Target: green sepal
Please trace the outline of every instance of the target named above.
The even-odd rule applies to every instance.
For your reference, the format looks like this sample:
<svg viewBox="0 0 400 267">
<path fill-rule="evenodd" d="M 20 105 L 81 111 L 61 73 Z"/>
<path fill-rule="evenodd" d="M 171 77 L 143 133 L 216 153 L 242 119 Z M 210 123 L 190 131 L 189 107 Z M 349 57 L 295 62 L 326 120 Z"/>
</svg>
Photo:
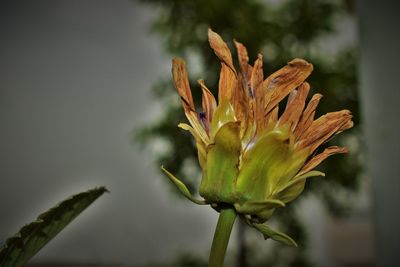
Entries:
<svg viewBox="0 0 400 267">
<path fill-rule="evenodd" d="M 272 229 L 268 226 L 264 224 L 253 224 L 254 227 L 263 234 L 265 239 L 271 238 L 272 239 L 286 245 L 293 246 L 297 247 L 298 245 L 297 244 L 292 238 L 285 234 L 276 230 Z"/>
<path fill-rule="evenodd" d="M 193 197 L 187 186 L 171 173 L 168 171 L 162 166 L 161 167 L 162 171 L 166 174 L 179 190 L 184 196 L 194 203 L 199 205 L 203 205 L 207 204 L 204 200 L 200 200 Z"/>
<path fill-rule="evenodd" d="M 235 113 L 233 107 L 230 102 L 225 99 L 220 102 L 212 118 L 211 125 L 211 138 L 215 137 L 220 128 L 227 123 L 235 121 Z"/>
<path fill-rule="evenodd" d="M 207 151 L 206 169 L 203 173 L 203 177 L 201 181 L 199 191 L 201 196 L 211 203 L 217 203 L 221 202 L 233 204 L 236 200 L 235 185 L 238 173 L 239 158 L 241 149 L 240 138 L 240 122 L 228 122 L 219 129 L 214 139 L 214 143 L 208 146 Z"/>
<path fill-rule="evenodd" d="M 107 190 L 105 187 L 99 187 L 72 196 L 61 202 L 52 208 L 38 216 L 36 220 L 22 227 L 18 233 L 6 240 L 4 245 L 0 249 L 0 267 L 15 267 L 22 266 L 74 219 Z"/>
<path fill-rule="evenodd" d="M 320 176 L 325 176 L 325 174 L 321 172 L 317 171 L 311 171 L 306 173 L 299 176 L 293 178 L 293 180 L 289 181 L 284 187 L 278 190 L 276 194 L 274 194 L 274 197 L 278 198 L 284 202 L 287 203 L 293 200 L 299 196 L 304 189 L 306 179 L 311 177 Z"/>
<path fill-rule="evenodd" d="M 248 201 L 241 204 L 236 203 L 234 204 L 235 208 L 238 212 L 238 213 L 249 214 L 256 214 L 261 212 L 265 210 L 274 209 L 278 207 L 284 207 L 285 203 L 277 199 L 269 199 L 271 200 L 259 201 Z"/>
<path fill-rule="evenodd" d="M 304 180 L 308 178 L 319 176 L 325 176 L 325 173 L 318 171 L 312 171 L 305 173 L 301 175 L 295 177 L 289 182 L 286 185 L 282 190 L 278 190 L 281 191 L 291 186 L 296 183 L 301 182 L 299 181 Z"/>
<path fill-rule="evenodd" d="M 285 175 L 291 163 L 289 158 L 290 154 L 289 145 L 285 143 L 285 140 L 289 138 L 289 134 L 290 133 L 278 130 L 274 130 L 258 137 L 258 138 L 253 141 L 255 143 L 245 153 L 241 161 L 241 169 L 237 181 L 237 190 L 241 197 L 241 201 L 245 202 L 250 200 L 253 201 L 260 201 L 268 199 L 273 190 L 279 181 L 280 178 Z"/>
</svg>

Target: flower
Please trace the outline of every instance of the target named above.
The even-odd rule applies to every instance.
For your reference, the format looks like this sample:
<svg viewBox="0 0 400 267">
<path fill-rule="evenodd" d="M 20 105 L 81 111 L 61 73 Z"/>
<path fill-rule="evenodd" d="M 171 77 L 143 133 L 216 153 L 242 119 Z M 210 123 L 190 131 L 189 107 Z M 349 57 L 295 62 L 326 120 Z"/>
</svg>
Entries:
<svg viewBox="0 0 400 267">
<path fill-rule="evenodd" d="M 221 68 L 218 89 L 218 102 L 202 80 L 198 80 L 202 93 L 202 112 L 196 112 L 184 60 L 177 58 L 173 59 L 172 71 L 174 83 L 182 102 L 185 114 L 190 124 L 180 123 L 179 127 L 190 132 L 193 136 L 197 146 L 199 163 L 203 173 L 199 191 L 204 200 L 194 199 L 186 186 L 170 173 L 164 169 L 167 174 L 188 198 L 200 204 L 211 204 L 217 211 L 221 205 L 232 205 L 235 209 L 250 225 L 255 226 L 265 234 L 268 230 L 259 226 L 271 217 L 276 208 L 281 207 L 295 199 L 303 191 L 306 179 L 313 176 L 321 176 L 325 174 L 312 170 L 330 155 L 347 152 L 346 148 L 334 146 L 326 148 L 322 153 L 317 153 L 317 148 L 337 134 L 353 126 L 351 113 L 347 110 L 332 112 L 315 119 L 315 111 L 322 95 L 316 93 L 306 105 L 306 100 L 311 86 L 305 81 L 313 69 L 312 64 L 302 59 L 294 59 L 264 80 L 262 55 L 260 53 L 252 67 L 249 63 L 249 58 L 245 46 L 234 40 L 238 55 L 239 71 L 234 67 L 231 53 L 227 45 L 218 34 L 209 29 L 208 34 L 209 43 L 221 63 Z M 287 104 L 281 115 L 278 114 L 279 105 L 288 95 Z"/>
</svg>

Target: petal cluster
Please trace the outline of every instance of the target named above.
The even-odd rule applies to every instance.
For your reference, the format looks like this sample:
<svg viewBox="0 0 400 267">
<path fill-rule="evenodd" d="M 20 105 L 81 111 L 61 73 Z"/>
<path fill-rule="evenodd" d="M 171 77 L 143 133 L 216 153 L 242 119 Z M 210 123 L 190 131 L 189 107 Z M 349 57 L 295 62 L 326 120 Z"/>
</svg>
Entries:
<svg viewBox="0 0 400 267">
<path fill-rule="evenodd" d="M 285 66 L 269 76 L 264 78 L 262 54 L 258 55 L 253 65 L 249 64 L 249 58 L 246 47 L 238 41 L 234 41 L 238 59 L 235 67 L 230 49 L 218 34 L 209 29 L 208 37 L 211 48 L 220 61 L 221 65 L 218 87 L 218 102 L 203 80 L 198 81 L 202 94 L 202 112 L 197 112 L 193 101 L 185 62 L 178 58 L 174 59 L 172 68 L 173 80 L 181 100 L 189 124 L 182 123 L 178 125 L 192 134 L 197 145 L 199 162 L 203 172 L 203 176 L 199 191 L 205 202 L 217 208 L 222 204 L 230 204 L 250 222 L 261 223 L 269 219 L 275 209 L 296 198 L 303 190 L 306 178 L 324 174 L 312 170 L 325 159 L 334 154 L 347 152 L 347 148 L 332 146 L 317 154 L 319 147 L 337 134 L 353 126 L 351 113 L 347 110 L 328 113 L 315 119 L 315 112 L 322 95 L 315 93 L 307 103 L 310 86 L 305 80 L 313 70 L 312 64 L 302 59 L 294 59 Z M 283 101 L 286 101 L 286 106 L 280 111 Z"/>
</svg>

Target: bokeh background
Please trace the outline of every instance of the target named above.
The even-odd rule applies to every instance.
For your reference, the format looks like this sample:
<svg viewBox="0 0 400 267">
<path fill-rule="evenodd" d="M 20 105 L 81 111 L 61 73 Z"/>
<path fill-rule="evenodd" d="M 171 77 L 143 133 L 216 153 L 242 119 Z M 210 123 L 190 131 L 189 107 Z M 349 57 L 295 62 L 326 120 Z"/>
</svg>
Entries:
<svg viewBox="0 0 400 267">
<path fill-rule="evenodd" d="M 0 243 L 53 204 L 70 195 L 100 185 L 105 185 L 111 192 L 98 200 L 29 262 L 32 266 L 205 266 L 218 213 L 209 208 L 196 206 L 179 197 L 158 168 L 161 162 L 195 188 L 199 180 L 199 171 L 194 159 L 195 154 L 189 136 L 176 127 L 177 122 L 184 120 L 178 97 L 172 88 L 170 80 L 170 62 L 173 55 L 187 58 L 194 91 L 199 91 L 194 82 L 203 77 L 211 88 L 216 88 L 218 62 L 207 44 L 206 33 L 209 25 L 229 42 L 234 38 L 248 45 L 252 61 L 258 52 L 264 53 L 265 73 L 271 73 L 294 57 L 302 57 L 312 62 L 315 69 L 309 80 L 314 91 L 324 94 L 319 113 L 347 108 L 354 112 L 356 127 L 336 141 L 353 151 L 349 155 L 332 157 L 320 168 L 328 173 L 326 178 L 312 180 L 308 185 L 306 194 L 279 214 L 273 224 L 292 235 L 300 245 L 299 249 L 287 248 L 265 240 L 251 229 L 246 230 L 237 222 L 229 250 L 228 266 L 398 266 L 400 216 L 399 212 L 400 194 L 398 103 L 400 78 L 398 74 L 400 55 L 398 4 L 394 1 L 320 1 L 300 0 L 270 1 L 153 0 L 135 1 L 48 1 L 0 1 Z"/>
</svg>

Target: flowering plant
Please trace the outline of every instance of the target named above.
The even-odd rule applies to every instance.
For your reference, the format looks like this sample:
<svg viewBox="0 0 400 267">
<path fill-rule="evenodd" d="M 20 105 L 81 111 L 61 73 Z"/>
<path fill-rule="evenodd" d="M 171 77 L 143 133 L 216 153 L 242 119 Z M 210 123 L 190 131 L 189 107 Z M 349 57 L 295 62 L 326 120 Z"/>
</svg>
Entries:
<svg viewBox="0 0 400 267">
<path fill-rule="evenodd" d="M 347 152 L 346 148 L 334 146 L 327 148 L 318 154 L 317 150 L 320 146 L 337 134 L 353 126 L 351 113 L 347 110 L 328 113 L 314 120 L 316 109 L 322 95 L 314 94 L 306 106 L 306 100 L 311 86 L 305 81 L 313 69 L 312 64 L 302 59 L 294 59 L 264 80 L 262 55 L 258 55 L 252 67 L 249 63 L 249 58 L 245 46 L 234 40 L 238 56 L 239 72 L 234 66 L 231 53 L 227 45 L 218 34 L 209 29 L 208 34 L 209 43 L 221 63 L 221 68 L 218 89 L 218 102 L 202 80 L 198 80 L 202 91 L 202 112 L 197 112 L 193 101 L 185 62 L 178 58 L 173 59 L 172 68 L 173 81 L 181 99 L 185 114 L 190 124 L 180 123 L 179 127 L 190 132 L 193 136 L 197 147 L 199 164 L 202 170 L 202 178 L 199 190 L 201 200 L 194 198 L 185 185 L 172 174 L 163 168 L 163 170 L 187 198 L 198 204 L 210 204 L 220 215 L 210 255 L 210 266 L 222 266 L 230 232 L 237 214 L 250 226 L 256 228 L 265 236 L 289 245 L 296 245 L 295 241 L 288 236 L 270 228 L 264 224 L 273 214 L 276 209 L 284 206 L 299 196 L 303 190 L 307 178 L 315 176 L 324 176 L 323 172 L 312 170 L 330 155 Z M 288 97 L 284 111 L 279 113 L 279 106 Z"/>
</svg>

